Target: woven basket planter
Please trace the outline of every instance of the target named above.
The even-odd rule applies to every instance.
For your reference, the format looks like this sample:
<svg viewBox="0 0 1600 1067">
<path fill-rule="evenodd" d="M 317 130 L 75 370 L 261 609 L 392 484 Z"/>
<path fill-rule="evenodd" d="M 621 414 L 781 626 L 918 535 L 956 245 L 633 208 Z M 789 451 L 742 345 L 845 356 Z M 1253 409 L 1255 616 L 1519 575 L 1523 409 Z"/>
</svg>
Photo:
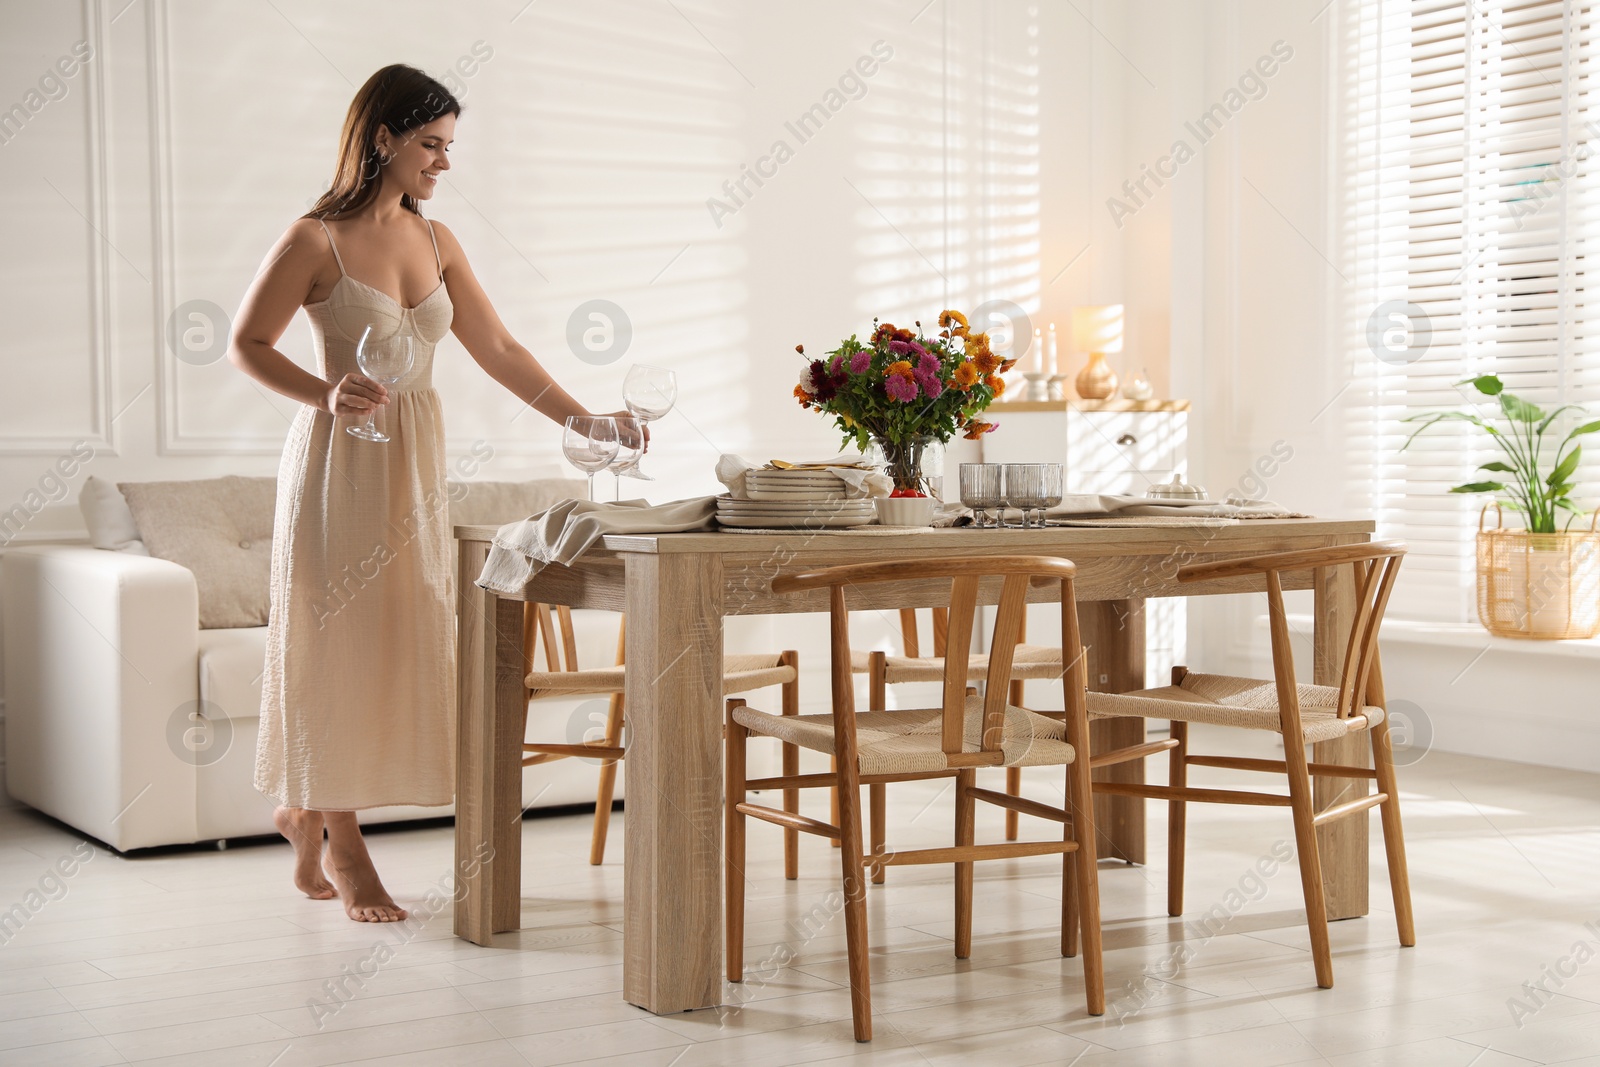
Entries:
<svg viewBox="0 0 1600 1067">
<path fill-rule="evenodd" d="M 1499 505 L 1491 504 L 1481 514 L 1477 542 L 1477 606 L 1480 623 L 1494 635 L 1517 638 L 1551 640 L 1592 638 L 1600 633 L 1600 532 L 1596 528 L 1598 508 L 1587 531 L 1545 534 L 1503 528 Z M 1496 511 L 1496 527 L 1486 528 L 1485 520 L 1490 507 Z"/>
</svg>

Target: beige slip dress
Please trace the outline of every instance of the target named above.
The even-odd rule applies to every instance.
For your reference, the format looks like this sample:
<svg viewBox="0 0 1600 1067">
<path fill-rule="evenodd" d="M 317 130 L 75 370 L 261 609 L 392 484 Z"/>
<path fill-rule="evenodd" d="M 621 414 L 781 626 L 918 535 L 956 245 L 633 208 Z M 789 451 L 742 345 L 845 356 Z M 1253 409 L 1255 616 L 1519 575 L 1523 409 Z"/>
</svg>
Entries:
<svg viewBox="0 0 1600 1067">
<path fill-rule="evenodd" d="M 327 299 L 307 306 L 320 373 L 330 383 L 357 372 L 356 345 L 368 325 L 378 341 L 407 330 L 414 338 L 414 368 L 394 386 L 377 419 L 389 442 L 368 442 L 345 432 L 355 419 L 304 406 L 292 424 L 280 463 L 271 566 L 271 603 L 255 776 L 256 788 L 284 805 L 321 810 L 350 810 L 397 804 L 442 805 L 454 799 L 455 665 L 452 540 L 448 523 L 442 409 L 430 379 L 434 348 L 451 326 L 453 312 L 434 239 L 439 285 L 413 309 L 348 276 L 326 224 L 322 225 L 341 273 Z"/>
</svg>

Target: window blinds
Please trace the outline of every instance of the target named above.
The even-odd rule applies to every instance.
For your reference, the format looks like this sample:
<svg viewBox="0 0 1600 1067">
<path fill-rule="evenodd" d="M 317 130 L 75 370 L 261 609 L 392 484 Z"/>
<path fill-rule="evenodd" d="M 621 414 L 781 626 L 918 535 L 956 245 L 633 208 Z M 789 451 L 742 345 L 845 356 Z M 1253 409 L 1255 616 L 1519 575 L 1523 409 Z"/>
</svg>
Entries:
<svg viewBox="0 0 1600 1067">
<path fill-rule="evenodd" d="M 1367 439 L 1355 449 L 1383 537 L 1401 537 L 1413 547 L 1392 610 L 1403 617 L 1457 622 L 1472 619 L 1476 515 L 1488 497 L 1449 494 L 1451 485 L 1481 479 L 1475 467 L 1500 455 L 1480 430 L 1443 423 L 1400 451 L 1413 426 L 1401 422 L 1407 415 L 1473 404 L 1478 394 L 1454 385 L 1471 374 L 1498 373 L 1509 389 L 1543 406 L 1600 402 L 1600 158 L 1600 103 L 1595 0 L 1383 0 L 1351 7 L 1345 18 L 1346 245 L 1357 261 L 1358 282 L 1349 312 L 1363 327 L 1361 343 L 1351 345 L 1357 374 L 1368 386 L 1355 428 Z M 1365 324 L 1372 310 L 1387 300 L 1401 300 L 1419 308 L 1432 335 L 1408 355 L 1378 358 L 1366 341 Z M 1580 470 L 1579 504 L 1600 505 L 1600 467 L 1589 457 Z"/>
</svg>

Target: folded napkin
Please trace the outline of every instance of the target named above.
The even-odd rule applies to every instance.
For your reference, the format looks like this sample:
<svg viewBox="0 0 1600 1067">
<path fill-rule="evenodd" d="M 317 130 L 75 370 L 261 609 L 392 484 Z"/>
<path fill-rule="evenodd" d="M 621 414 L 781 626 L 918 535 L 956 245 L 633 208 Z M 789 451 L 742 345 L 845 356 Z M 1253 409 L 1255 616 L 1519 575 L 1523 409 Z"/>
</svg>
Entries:
<svg viewBox="0 0 1600 1067">
<path fill-rule="evenodd" d="M 1302 518 L 1311 516 L 1294 512 L 1268 501 L 1250 501 L 1230 493 L 1228 498 L 1222 501 L 1163 498 L 1157 499 L 1140 496 L 1088 495 L 1065 496 L 1059 506 L 1047 510 L 1047 517 L 1071 517 L 1114 516 L 1118 517 L 1161 516 L 1196 518 Z"/>
<path fill-rule="evenodd" d="M 1045 511 L 1046 520 L 1079 520 L 1135 518 L 1216 519 L 1238 520 L 1257 519 L 1310 518 L 1308 514 L 1292 511 L 1269 501 L 1251 501 L 1231 493 L 1225 501 L 1177 499 L 1156 499 L 1138 496 L 1078 494 L 1064 496 L 1060 504 Z M 1019 521 L 1021 513 L 1017 508 L 1006 508 L 1005 521 Z M 968 520 L 936 522 L 936 525 L 966 525 Z"/>
<path fill-rule="evenodd" d="M 652 506 L 642 499 L 615 503 L 566 500 L 530 517 L 501 527 L 494 536 L 486 563 L 475 585 L 503 595 L 516 595 L 548 564 L 570 565 L 605 534 L 650 534 L 714 530 L 715 497 L 698 497 Z"/>
<path fill-rule="evenodd" d="M 860 453 L 845 453 L 835 457 L 795 464 L 807 467 L 825 467 L 845 483 L 847 497 L 887 497 L 893 490 L 893 483 L 888 475 L 878 470 L 864 466 Z M 719 459 L 715 469 L 716 476 L 728 489 L 734 499 L 750 499 L 745 483 L 745 475 L 753 470 L 764 469 L 763 465 L 755 464 L 738 455 L 724 454 Z"/>
</svg>

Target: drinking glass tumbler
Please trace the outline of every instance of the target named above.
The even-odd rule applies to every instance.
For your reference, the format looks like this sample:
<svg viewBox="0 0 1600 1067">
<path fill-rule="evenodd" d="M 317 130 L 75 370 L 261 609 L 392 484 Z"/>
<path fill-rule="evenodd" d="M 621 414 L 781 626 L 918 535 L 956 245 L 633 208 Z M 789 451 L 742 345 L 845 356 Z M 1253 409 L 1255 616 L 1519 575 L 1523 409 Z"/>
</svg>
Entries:
<svg viewBox="0 0 1600 1067">
<path fill-rule="evenodd" d="M 1045 525 L 1045 510 L 1061 505 L 1064 493 L 1064 465 L 1057 463 L 1043 464 L 1043 486 L 1042 501 L 1039 520 L 1041 526 Z"/>
<path fill-rule="evenodd" d="M 974 511 L 975 526 L 980 527 L 988 525 L 986 512 L 990 509 L 999 507 L 1003 500 L 1003 473 L 1000 465 L 984 463 L 962 463 L 959 468 L 960 494 L 961 502 Z"/>
<path fill-rule="evenodd" d="M 1006 505 L 1021 512 L 1020 526 L 1027 529 L 1030 525 L 1028 511 L 1041 507 L 1044 495 L 1044 477 L 1042 464 L 1025 463 L 1021 464 L 1004 464 L 1004 496 Z"/>
</svg>

